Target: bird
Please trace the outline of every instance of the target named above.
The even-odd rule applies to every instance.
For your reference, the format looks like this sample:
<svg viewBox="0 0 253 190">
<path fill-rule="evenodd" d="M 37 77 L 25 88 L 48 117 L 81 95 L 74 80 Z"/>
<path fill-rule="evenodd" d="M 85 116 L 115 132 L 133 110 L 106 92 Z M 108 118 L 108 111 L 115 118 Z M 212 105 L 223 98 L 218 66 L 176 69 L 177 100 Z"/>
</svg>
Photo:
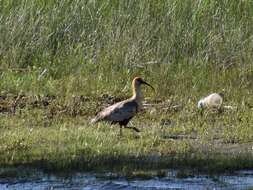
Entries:
<svg viewBox="0 0 253 190">
<path fill-rule="evenodd" d="M 198 101 L 197 107 L 200 109 L 204 109 L 206 108 L 211 109 L 215 109 L 220 110 L 223 102 L 223 97 L 224 97 L 223 93 L 211 93 L 211 94 L 205 97 Z"/>
<path fill-rule="evenodd" d="M 129 122 L 138 112 L 142 110 L 142 101 L 143 97 L 141 89 L 141 87 L 143 84 L 148 86 L 152 88 L 154 91 L 154 87 L 150 85 L 150 84 L 146 82 L 140 77 L 135 77 L 132 82 L 132 89 L 133 93 L 131 98 L 121 101 L 103 109 L 102 111 L 98 112 L 96 116 L 91 120 L 91 124 L 93 124 L 102 121 L 106 121 L 112 124 L 119 124 L 120 128 L 120 136 L 122 133 L 122 128 L 125 128 L 132 129 L 137 132 L 141 131 L 135 127 L 131 127 L 127 126 Z"/>
</svg>

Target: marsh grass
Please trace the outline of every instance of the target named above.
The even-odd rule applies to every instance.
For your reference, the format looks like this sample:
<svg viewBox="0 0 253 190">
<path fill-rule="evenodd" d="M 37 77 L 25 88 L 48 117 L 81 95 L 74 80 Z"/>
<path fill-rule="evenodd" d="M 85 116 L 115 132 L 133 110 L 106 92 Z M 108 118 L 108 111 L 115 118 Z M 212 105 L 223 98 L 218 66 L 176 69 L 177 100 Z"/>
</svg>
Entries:
<svg viewBox="0 0 253 190">
<path fill-rule="evenodd" d="M 239 1 L 235 0 L 213 1 L 172 0 L 155 2 L 151 1 L 90 1 L 68 0 L 60 1 L 2 0 L 0 4 L 0 117 L 0 165 L 28 164 L 49 169 L 120 167 L 131 165 L 138 167 L 172 167 L 189 166 L 213 170 L 234 169 L 252 167 L 253 115 L 252 91 L 253 83 L 252 53 L 253 9 L 252 1 Z M 155 93 L 144 87 L 145 103 L 153 104 L 130 123 L 142 130 L 138 137 L 131 131 L 124 130 L 124 137 L 118 138 L 118 128 L 103 123 L 96 126 L 90 126 L 89 118 L 105 106 L 130 96 L 130 85 L 132 78 L 139 74 L 156 88 Z M 202 116 L 196 108 L 196 102 L 207 93 L 225 91 L 225 104 L 235 106 L 236 110 L 227 110 L 220 114 L 206 111 Z M 172 126 L 162 126 L 160 121 L 168 119 L 172 121 Z M 184 137 L 180 139 L 171 139 L 171 135 Z"/>
<path fill-rule="evenodd" d="M 149 169 L 170 167 L 175 168 L 192 167 L 205 171 L 230 171 L 235 169 L 248 168 L 252 167 L 252 112 L 249 112 L 251 115 L 244 114 L 243 118 L 248 118 L 248 120 L 242 120 L 238 110 L 231 112 L 225 112 L 221 115 L 217 113 L 206 113 L 202 116 L 192 107 L 186 106 L 180 111 L 173 114 L 149 113 L 149 110 L 135 118 L 130 124 L 139 128 L 142 132 L 137 134 L 127 129 L 123 131 L 123 137 L 119 137 L 119 127 L 101 123 L 92 127 L 89 123 L 90 116 L 74 115 L 71 113 L 61 111 L 50 117 L 47 116 L 49 108 L 18 108 L 16 114 L 6 114 L 1 117 L 1 136 L 0 140 L 1 144 L 0 148 L 1 156 L 0 158 L 2 166 L 7 166 L 24 164 L 24 165 L 40 167 L 49 170 L 63 170 L 82 169 L 86 170 L 93 169 L 115 169 L 128 170 L 131 168 L 136 168 Z M 161 118 L 169 118 L 175 123 L 171 126 L 164 126 L 160 125 Z M 182 135 L 184 137 L 176 139 L 170 137 L 173 135 L 178 136 Z"/>
</svg>

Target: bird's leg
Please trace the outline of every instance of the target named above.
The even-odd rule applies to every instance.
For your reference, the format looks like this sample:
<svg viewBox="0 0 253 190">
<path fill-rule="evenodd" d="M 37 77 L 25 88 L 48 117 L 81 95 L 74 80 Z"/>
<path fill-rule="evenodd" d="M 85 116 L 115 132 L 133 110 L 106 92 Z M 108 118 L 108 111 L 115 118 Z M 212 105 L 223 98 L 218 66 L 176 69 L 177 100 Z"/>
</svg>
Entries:
<svg viewBox="0 0 253 190">
<path fill-rule="evenodd" d="M 120 133 L 119 135 L 121 138 L 122 134 L 122 126 L 120 126 Z"/>
<path fill-rule="evenodd" d="M 125 126 L 123 127 L 126 128 L 131 129 L 135 131 L 133 134 L 134 134 L 134 138 L 140 138 L 140 136 L 136 134 L 140 132 L 141 131 L 137 128 L 135 127 L 131 127 Z"/>
</svg>

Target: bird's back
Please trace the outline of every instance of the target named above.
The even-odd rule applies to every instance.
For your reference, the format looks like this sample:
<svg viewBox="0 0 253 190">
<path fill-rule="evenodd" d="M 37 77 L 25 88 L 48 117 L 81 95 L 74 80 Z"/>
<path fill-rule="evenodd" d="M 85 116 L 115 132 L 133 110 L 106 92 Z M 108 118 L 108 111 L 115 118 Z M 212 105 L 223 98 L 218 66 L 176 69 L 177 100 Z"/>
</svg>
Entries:
<svg viewBox="0 0 253 190">
<path fill-rule="evenodd" d="M 113 122 L 120 122 L 131 119 L 137 112 L 138 110 L 138 104 L 135 100 L 131 99 L 127 99 L 129 100 L 122 101 L 112 105 L 104 109 L 95 116 L 91 121 L 91 123 L 95 123 L 102 120 Z"/>
<path fill-rule="evenodd" d="M 214 93 L 210 95 L 206 98 L 209 106 L 212 107 L 214 107 L 219 108 L 222 104 L 223 100 L 221 96 L 219 94 L 215 93 Z"/>
</svg>

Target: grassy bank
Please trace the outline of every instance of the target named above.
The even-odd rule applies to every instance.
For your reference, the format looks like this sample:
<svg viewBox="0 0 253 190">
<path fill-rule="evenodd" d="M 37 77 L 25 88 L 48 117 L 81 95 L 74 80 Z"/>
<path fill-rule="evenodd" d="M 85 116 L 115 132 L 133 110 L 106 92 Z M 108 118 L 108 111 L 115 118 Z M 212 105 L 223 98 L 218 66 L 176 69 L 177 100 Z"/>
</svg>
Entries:
<svg viewBox="0 0 253 190">
<path fill-rule="evenodd" d="M 119 137 L 119 128 L 116 126 L 111 126 L 104 123 L 94 126 L 89 124 L 90 115 L 88 116 L 92 109 L 84 105 L 92 105 L 93 101 L 89 102 L 89 100 L 74 98 L 79 104 L 74 103 L 66 105 L 61 104 L 57 99 L 49 101 L 42 98 L 41 102 L 30 97 L 30 102 L 23 97 L 20 101 L 21 108 L 17 106 L 15 113 L 7 112 L 1 116 L 0 161 L 2 166 L 25 165 L 39 167 L 49 170 L 65 170 L 80 169 L 139 168 L 146 169 L 171 167 L 176 168 L 188 167 L 206 171 L 223 171 L 247 168 L 252 168 L 252 113 L 252 109 L 245 107 L 239 108 L 235 110 L 226 111 L 222 114 L 207 112 L 206 111 L 202 117 L 195 107 L 195 102 L 189 102 L 188 104 L 176 109 L 169 103 L 164 101 L 148 109 L 133 120 L 131 124 L 139 128 L 142 132 L 137 134 L 132 131 L 124 130 L 123 137 Z M 111 101 L 107 97 L 100 101 L 105 102 L 114 101 L 113 96 Z M 172 124 L 166 125 L 164 120 L 170 120 Z"/>
<path fill-rule="evenodd" d="M 0 20 L 0 142 L 0 165 L 28 164 L 49 169 L 64 169 L 110 167 L 122 167 L 132 165 L 136 167 L 196 167 L 200 169 L 213 170 L 252 168 L 253 114 L 253 100 L 252 93 L 253 79 L 252 56 L 253 44 L 252 37 L 253 17 L 252 2 L 232 0 L 218 1 L 194 1 L 190 0 L 182 1 L 176 0 L 155 2 L 151 1 L 58 1 L 34 1 L 30 0 L 12 1 L 2 0 L 0 4 L 1 15 Z M 142 130 L 138 137 L 130 131 L 125 130 L 122 138 L 118 137 L 118 129 L 105 124 L 91 126 L 88 119 L 103 107 L 129 96 L 132 77 L 140 75 L 157 89 L 155 93 L 147 89 L 143 89 L 146 97 L 145 102 L 151 104 L 146 110 L 133 120 L 131 124 Z M 196 102 L 203 96 L 211 92 L 218 92 L 225 91 L 225 104 L 235 106 L 235 110 L 226 110 L 222 114 L 207 112 L 202 116 L 196 109 Z M 163 125 L 165 120 L 171 120 L 171 125 Z"/>
</svg>

